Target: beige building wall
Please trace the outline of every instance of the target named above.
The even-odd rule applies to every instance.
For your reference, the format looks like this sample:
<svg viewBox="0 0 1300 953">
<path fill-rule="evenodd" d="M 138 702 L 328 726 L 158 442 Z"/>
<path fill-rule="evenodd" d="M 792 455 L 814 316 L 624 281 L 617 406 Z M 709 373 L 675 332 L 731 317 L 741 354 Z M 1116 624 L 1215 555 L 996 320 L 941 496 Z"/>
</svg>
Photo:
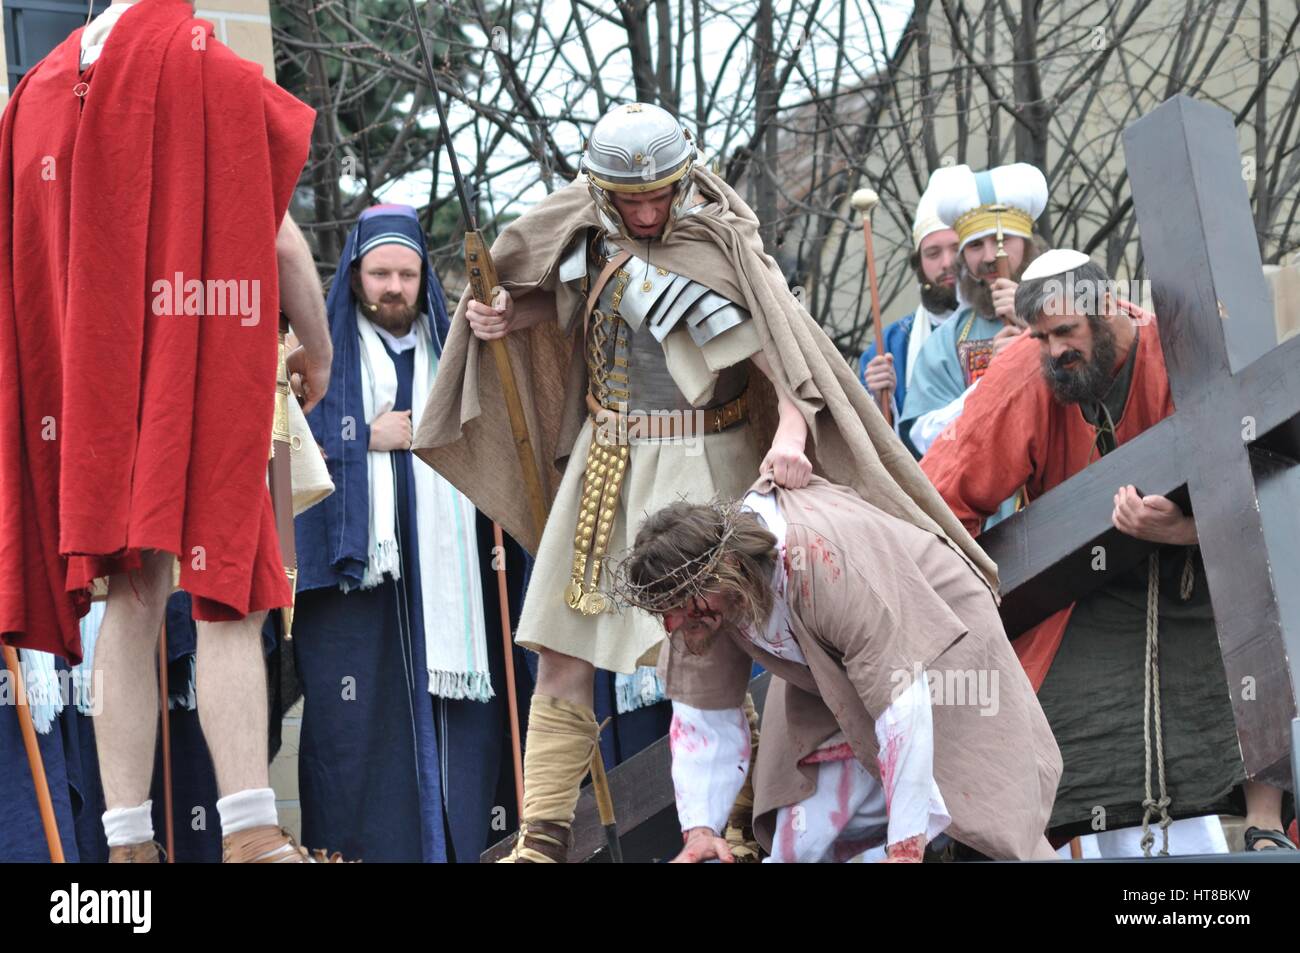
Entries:
<svg viewBox="0 0 1300 953">
<path fill-rule="evenodd" d="M 1090 241 L 1115 208 L 1129 197 L 1120 135 L 1124 127 L 1161 103 L 1185 5 L 1181 0 L 1155 0 L 1122 44 L 1123 60 L 1114 55 L 1101 71 L 1096 91 L 1089 83 L 1056 107 L 1046 170 L 1053 210 L 1067 194 L 1089 190 L 1087 168 L 1096 169 L 1104 189 L 1090 196 L 1068 221 L 1058 215 L 1052 226 L 1056 244 L 1079 247 Z M 906 121 L 867 158 L 865 182 L 885 196 L 891 191 L 878 185 L 882 180 L 899 186 L 901 209 L 878 209 L 872 219 L 886 325 L 913 310 L 918 297 L 905 261 L 910 249 L 910 222 L 919 193 L 899 157 L 909 152 L 926 175 L 919 91 L 914 81 L 903 81 L 899 98 Z M 1015 160 L 1011 119 L 1004 111 L 999 120 L 1003 153 L 989 156 L 990 106 L 986 89 L 977 77 L 972 83 L 972 108 L 959 113 L 951 70 L 965 62 L 951 46 L 951 36 L 940 5 L 935 3 L 931 18 L 931 72 L 938 88 L 934 106 L 936 146 L 944 164 L 965 161 L 976 170 Z M 1258 81 L 1259 8 L 1250 4 L 1197 97 L 1236 113 L 1244 108 Z M 1066 3 L 1049 3 L 1039 35 L 1041 47 L 1058 46 L 1057 56 L 1042 63 L 1042 88 L 1049 97 L 1088 65 L 1094 25 L 1078 21 L 1078 11 Z M 864 259 L 859 218 L 846 206 L 843 213 L 854 222 L 848 250 L 839 264 L 833 296 L 834 330 L 847 330 L 869 313 L 870 303 L 858 296 Z M 1130 208 L 1112 238 L 1092 250 L 1093 257 L 1120 278 L 1132 277 L 1140 259 L 1135 218 Z M 1269 135 L 1283 132 L 1282 105 L 1300 79 L 1300 58 L 1292 51 L 1268 84 Z M 1011 36 L 1003 30 L 996 36 L 994 62 L 1004 96 L 1011 97 Z M 1251 164 L 1256 150 L 1253 112 L 1237 129 L 1248 191 L 1254 195 Z M 1198 56 L 1203 61 L 1224 38 L 1234 4 L 1220 3 L 1208 13 L 1217 28 Z M 1269 34 L 1271 51 L 1279 49 L 1295 11 L 1274 3 Z M 1266 261 L 1280 255 L 1290 260 L 1300 248 L 1299 228 L 1265 246 Z M 824 268 L 840 242 L 841 224 L 822 248 Z M 1076 123 L 1080 125 L 1070 155 L 1060 142 Z M 911 49 L 904 72 L 913 78 L 918 70 L 916 48 Z M 964 159 L 957 154 L 961 127 L 966 135 Z M 1293 184 L 1286 196 L 1287 211 L 1300 185 Z M 1154 76 L 1150 88 L 1134 92 Z M 1273 227 L 1283 228 L 1284 214 Z"/>
<path fill-rule="evenodd" d="M 260 64 L 268 78 L 275 79 L 269 0 L 200 0 L 196 5 L 196 16 L 213 24 L 217 38 L 244 58 Z M 8 101 L 9 93 L 7 72 L 0 75 L 0 109 Z M 0 28 L 0 62 L 7 62 L 4 29 Z"/>
</svg>

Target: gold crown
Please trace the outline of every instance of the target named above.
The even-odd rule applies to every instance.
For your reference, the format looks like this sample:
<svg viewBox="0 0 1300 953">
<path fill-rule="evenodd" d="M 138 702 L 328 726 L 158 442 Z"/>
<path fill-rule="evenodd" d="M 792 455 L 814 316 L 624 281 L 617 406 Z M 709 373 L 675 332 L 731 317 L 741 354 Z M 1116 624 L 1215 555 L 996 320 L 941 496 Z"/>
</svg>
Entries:
<svg viewBox="0 0 1300 953">
<path fill-rule="evenodd" d="M 990 231 L 999 231 L 1027 238 L 1032 236 L 1034 220 L 1027 211 L 1004 205 L 993 204 L 979 206 L 958 217 L 952 225 L 959 238 L 959 244 L 963 246 L 976 235 Z"/>
</svg>

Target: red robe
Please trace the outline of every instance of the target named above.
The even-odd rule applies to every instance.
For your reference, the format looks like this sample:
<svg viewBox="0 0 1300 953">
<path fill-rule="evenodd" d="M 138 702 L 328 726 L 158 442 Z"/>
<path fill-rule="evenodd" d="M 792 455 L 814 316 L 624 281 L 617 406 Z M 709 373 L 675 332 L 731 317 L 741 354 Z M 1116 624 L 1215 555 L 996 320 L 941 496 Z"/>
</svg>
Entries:
<svg viewBox="0 0 1300 953">
<path fill-rule="evenodd" d="M 193 595 L 195 619 L 227 621 L 290 602 L 265 476 L 272 422 L 279 290 L 275 246 L 277 232 L 307 154 L 314 113 L 217 40 L 184 0 L 142 0 L 113 27 L 100 58 L 81 73 L 79 29 L 23 77 L 0 122 L 0 240 L 0 636 L 8 643 L 81 658 L 78 619 L 87 610 L 92 579 L 139 566 L 141 549 L 152 548 L 180 555 L 180 586 Z M 244 293 L 247 308 L 213 300 L 215 313 L 185 314 L 184 294 L 196 280 L 205 291 L 229 280 Z"/>
<path fill-rule="evenodd" d="M 973 535 L 1002 502 L 1024 487 L 1030 502 L 1097 460 L 1096 431 L 1083 417 L 1077 404 L 1063 405 L 1055 399 L 1041 371 L 1039 343 L 1025 337 L 1002 352 L 965 403 L 961 416 L 940 435 L 921 462 L 921 467 L 959 519 Z M 1129 393 L 1115 433 L 1117 445 L 1126 442 L 1172 413 L 1174 409 L 1155 317 L 1126 302 L 1120 303 L 1139 323 L 1136 356 Z M 1074 605 L 1055 613 L 1015 640 L 1013 644 L 1036 692 L 1041 685 L 1060 645 Z"/>
</svg>

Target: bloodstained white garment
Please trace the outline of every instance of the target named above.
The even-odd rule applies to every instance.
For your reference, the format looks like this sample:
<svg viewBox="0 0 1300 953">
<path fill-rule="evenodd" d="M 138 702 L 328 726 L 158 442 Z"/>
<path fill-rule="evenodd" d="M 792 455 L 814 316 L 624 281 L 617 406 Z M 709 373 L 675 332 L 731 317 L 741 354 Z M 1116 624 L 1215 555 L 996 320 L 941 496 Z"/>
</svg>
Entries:
<svg viewBox="0 0 1300 953">
<path fill-rule="evenodd" d="M 817 785 L 809 799 L 779 809 L 771 862 L 828 862 L 844 860 L 882 843 L 895 844 L 921 834 L 930 842 L 951 822 L 933 774 L 933 722 L 927 683 L 916 679 L 876 720 L 880 783 L 857 760 L 842 733 L 837 732 L 803 762 L 818 765 Z M 720 833 L 744 781 L 750 757 L 750 730 L 742 709 L 707 711 L 674 701 L 670 745 L 676 801 L 682 830 L 705 826 Z M 746 636 L 763 651 L 807 665 L 789 626 L 784 559 L 785 524 L 773 494 L 749 493 L 744 502 L 776 536 L 780 551 L 773 571 L 774 607 L 764 634 L 748 629 Z"/>
<path fill-rule="evenodd" d="M 751 733 L 744 709 L 702 710 L 674 701 L 669 737 L 674 786 L 680 825 L 683 831 L 698 827 L 707 827 L 720 834 L 725 827 L 732 807 L 745 781 L 751 758 Z"/>
</svg>

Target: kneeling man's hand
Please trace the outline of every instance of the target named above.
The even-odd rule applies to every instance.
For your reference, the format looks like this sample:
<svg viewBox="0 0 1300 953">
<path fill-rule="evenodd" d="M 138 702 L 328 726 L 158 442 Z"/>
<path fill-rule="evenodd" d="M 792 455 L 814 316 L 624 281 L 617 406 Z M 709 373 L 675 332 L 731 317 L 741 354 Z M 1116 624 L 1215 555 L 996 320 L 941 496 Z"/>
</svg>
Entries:
<svg viewBox="0 0 1300 953">
<path fill-rule="evenodd" d="M 735 863 L 734 858 L 726 840 L 718 836 L 712 829 L 705 827 L 697 827 L 685 832 L 685 847 L 670 863 L 700 863 L 715 859 L 725 863 Z"/>
<path fill-rule="evenodd" d="M 1194 545 L 1198 542 L 1194 519 L 1183 514 L 1179 506 L 1165 497 L 1156 495 L 1140 496 L 1134 486 L 1128 485 L 1120 488 L 1114 498 L 1113 524 L 1120 531 L 1136 538 L 1161 544 Z"/>
<path fill-rule="evenodd" d="M 887 856 L 879 862 L 883 863 L 922 863 L 926 841 L 925 835 L 916 835 L 914 836 L 887 846 Z"/>
</svg>

